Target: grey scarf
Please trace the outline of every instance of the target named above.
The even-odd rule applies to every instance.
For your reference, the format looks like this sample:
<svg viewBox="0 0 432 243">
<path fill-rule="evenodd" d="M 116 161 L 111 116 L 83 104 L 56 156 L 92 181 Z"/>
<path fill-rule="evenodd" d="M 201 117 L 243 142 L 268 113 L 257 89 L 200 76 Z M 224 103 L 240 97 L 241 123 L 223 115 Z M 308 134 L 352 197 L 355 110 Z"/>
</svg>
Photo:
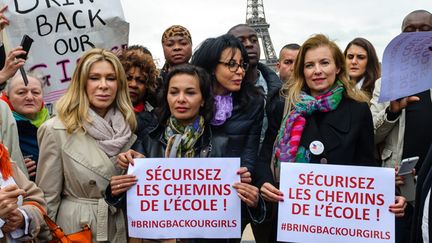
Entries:
<svg viewBox="0 0 432 243">
<path fill-rule="evenodd" d="M 132 134 L 129 124 L 126 121 L 122 113 L 118 110 L 114 108 L 111 108 L 104 117 L 99 116 L 96 112 L 91 109 L 90 108 L 88 113 L 90 118 L 92 119 L 92 123 L 85 123 L 84 127 L 87 133 L 96 140 L 101 150 L 105 152 L 109 157 L 117 155 L 130 139 Z"/>
</svg>

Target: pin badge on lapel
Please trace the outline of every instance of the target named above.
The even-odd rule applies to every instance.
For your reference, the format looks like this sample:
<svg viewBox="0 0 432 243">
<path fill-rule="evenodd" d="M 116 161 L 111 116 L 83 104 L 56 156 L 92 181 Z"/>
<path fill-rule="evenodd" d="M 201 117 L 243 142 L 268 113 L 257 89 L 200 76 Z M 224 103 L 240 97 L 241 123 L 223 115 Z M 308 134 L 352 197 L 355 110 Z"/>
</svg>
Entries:
<svg viewBox="0 0 432 243">
<path fill-rule="evenodd" d="M 309 146 L 309 150 L 310 150 L 312 154 L 317 155 L 319 155 L 323 153 L 324 151 L 324 146 L 322 142 L 321 141 L 315 140 L 316 141 L 312 141 Z"/>
</svg>

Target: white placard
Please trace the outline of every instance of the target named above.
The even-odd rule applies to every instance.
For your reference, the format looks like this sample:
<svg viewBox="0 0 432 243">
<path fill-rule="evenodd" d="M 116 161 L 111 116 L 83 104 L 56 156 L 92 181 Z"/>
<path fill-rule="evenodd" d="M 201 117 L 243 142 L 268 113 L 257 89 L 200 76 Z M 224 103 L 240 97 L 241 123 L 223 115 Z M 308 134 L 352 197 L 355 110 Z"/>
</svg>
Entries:
<svg viewBox="0 0 432 243">
<path fill-rule="evenodd" d="M 395 215 L 389 211 L 389 206 L 395 202 L 395 174 L 394 169 L 389 168 L 314 164 L 302 163 L 281 163 L 280 188 L 284 195 L 284 201 L 279 203 L 278 224 L 278 241 L 297 242 L 301 243 L 314 242 L 339 243 L 343 242 L 356 243 L 395 243 Z"/>
<path fill-rule="evenodd" d="M 236 191 L 232 186 L 236 182 L 240 182 L 240 176 L 236 173 L 240 166 L 240 158 L 149 158 L 135 160 L 135 165 L 129 167 L 128 173 L 136 175 L 138 179 L 138 183 L 127 192 L 127 207 L 129 236 L 137 238 L 157 239 L 180 238 L 241 238 L 241 203 Z"/>
<path fill-rule="evenodd" d="M 382 76 L 380 97 L 379 102 L 391 101 L 400 98 L 412 95 L 432 88 L 432 30 L 425 32 L 418 32 L 402 33 L 393 39 L 385 49 L 382 64 Z"/>
<path fill-rule="evenodd" d="M 10 19 L 10 25 L 5 28 L 7 40 L 11 48 L 20 45 L 23 34 L 29 35 L 34 41 L 29 53 L 28 60 L 24 68 L 30 70 L 37 69 L 47 76 L 47 81 L 44 91 L 44 99 L 46 103 L 52 103 L 62 96 L 68 87 L 77 62 L 84 52 L 94 47 L 115 50 L 127 45 L 129 32 L 129 24 L 125 21 L 120 0 L 98 1 L 52 1 L 30 0 L 7 0 L 8 10 L 4 13 Z"/>
</svg>

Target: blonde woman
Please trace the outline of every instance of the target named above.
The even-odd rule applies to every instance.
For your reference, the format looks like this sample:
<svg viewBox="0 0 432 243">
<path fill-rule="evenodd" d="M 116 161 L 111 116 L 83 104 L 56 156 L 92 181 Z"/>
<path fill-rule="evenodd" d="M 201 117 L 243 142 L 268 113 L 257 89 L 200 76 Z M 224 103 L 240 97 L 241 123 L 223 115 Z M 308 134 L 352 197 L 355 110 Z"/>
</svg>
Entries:
<svg viewBox="0 0 432 243">
<path fill-rule="evenodd" d="M 294 69 L 292 82 L 285 83 L 282 91 L 286 99 L 287 113 L 279 123 L 280 127 L 279 133 L 276 138 L 276 143 L 273 152 L 277 181 L 280 162 L 303 162 L 379 166 L 375 162 L 373 155 L 373 126 L 371 113 L 367 104 L 368 98 L 364 93 L 354 88 L 354 84 L 350 82 L 346 69 L 345 57 L 336 44 L 323 35 L 315 35 L 307 40 L 300 49 Z M 310 143 L 319 141 L 323 149 L 316 151 L 310 149 Z"/>
<path fill-rule="evenodd" d="M 354 88 L 354 84 L 350 82 L 346 69 L 345 57 L 337 45 L 325 36 L 318 34 L 308 39 L 302 46 L 297 57 L 291 82 L 285 83 L 283 87 L 283 92 L 286 98 L 286 114 L 281 121 L 274 122 L 280 124 L 279 132 L 276 137 L 273 153 L 274 182 L 271 175 L 270 166 L 261 164 L 259 168 L 266 168 L 266 170 L 259 170 L 258 179 L 263 183 L 260 188 L 261 194 L 266 201 L 275 203 L 284 200 L 284 194 L 278 189 L 280 163 L 288 162 L 315 163 L 324 163 L 342 165 L 380 166 L 375 160 L 373 152 L 374 144 L 373 122 L 368 103 L 368 97 L 362 92 Z M 394 212 L 396 216 L 402 216 L 406 203 L 404 198 L 398 197 L 395 204 L 390 206 L 390 211 Z M 276 232 L 276 218 L 273 218 L 273 225 L 274 229 L 271 242 L 275 242 Z M 282 113 L 283 108 L 282 101 L 278 109 Z M 281 119 L 281 116 L 275 115 L 276 119 Z M 270 180 L 263 180 L 263 178 L 270 178 Z M 269 121 L 269 125 L 275 123 Z"/>
<path fill-rule="evenodd" d="M 81 58 L 74 72 L 71 83 L 65 95 L 57 102 L 57 116 L 44 123 L 38 130 L 38 139 L 40 147 L 39 162 L 36 181 L 40 188 L 44 191 L 48 209 L 48 214 L 68 234 L 80 231 L 84 225 L 89 225 L 92 231 L 93 242 L 126 242 L 126 232 L 123 212 L 107 205 L 104 200 L 103 193 L 111 177 L 123 173 L 120 169 L 115 166 L 115 158 L 118 153 L 127 151 L 134 142 L 136 137 L 132 133 L 136 126 L 135 116 L 128 93 L 126 77 L 120 61 L 113 53 L 102 49 L 94 49 L 85 53 Z"/>
</svg>

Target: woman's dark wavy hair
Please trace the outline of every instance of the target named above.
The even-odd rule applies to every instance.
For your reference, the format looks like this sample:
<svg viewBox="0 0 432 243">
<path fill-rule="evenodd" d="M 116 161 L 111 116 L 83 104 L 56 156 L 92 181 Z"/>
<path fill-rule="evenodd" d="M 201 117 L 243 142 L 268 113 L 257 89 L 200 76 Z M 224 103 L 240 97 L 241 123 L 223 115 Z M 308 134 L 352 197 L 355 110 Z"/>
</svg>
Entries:
<svg viewBox="0 0 432 243">
<path fill-rule="evenodd" d="M 225 34 L 215 38 L 209 38 L 202 42 L 199 46 L 195 51 L 193 55 L 190 63 L 203 68 L 211 75 L 211 83 L 218 82 L 214 74 L 216 67 L 219 63 L 221 56 L 222 52 L 227 49 L 232 49 L 232 57 L 234 57 L 236 49 L 240 49 L 242 57 L 244 63 L 249 63 L 249 60 L 247 52 L 240 40 L 230 34 Z M 250 104 L 251 104 L 250 100 L 254 97 L 261 94 L 260 93 L 253 83 L 243 80 L 241 87 L 239 92 L 233 92 L 233 98 L 239 100 L 241 107 L 245 108 Z"/>
<path fill-rule="evenodd" d="M 212 119 L 213 115 L 213 103 L 212 88 L 209 75 L 204 69 L 190 64 L 182 64 L 174 67 L 167 75 L 166 81 L 163 85 L 162 90 L 163 99 L 161 99 L 161 104 L 155 110 L 156 114 L 159 118 L 159 122 L 161 122 L 161 124 L 165 124 L 167 120 L 171 115 L 168 102 L 167 101 L 167 96 L 170 82 L 173 77 L 180 74 L 187 74 L 195 77 L 199 80 L 199 84 L 202 96 L 204 100 L 204 106 L 199 109 L 199 114 L 204 117 L 206 123 Z"/>
<path fill-rule="evenodd" d="M 136 46 L 132 46 L 123 52 L 119 57 L 120 60 L 126 73 L 127 74 L 130 69 L 135 68 L 139 68 L 141 72 L 140 74 L 144 77 L 146 81 L 145 85 L 146 91 L 143 102 L 145 102 L 148 97 L 154 97 L 156 93 L 158 82 L 157 77 L 158 79 L 159 72 L 153 60 L 151 53 L 144 47 L 141 48 Z"/>
<path fill-rule="evenodd" d="M 378 57 L 376 51 L 374 47 L 368 40 L 364 38 L 358 37 L 348 43 L 347 47 L 345 48 L 344 55 L 346 59 L 348 49 L 353 45 L 360 46 L 366 51 L 368 59 L 364 76 L 365 79 L 361 88 L 362 90 L 367 92 L 369 97 L 372 95 L 375 85 L 375 81 L 380 78 L 381 74 L 381 69 Z"/>
</svg>

